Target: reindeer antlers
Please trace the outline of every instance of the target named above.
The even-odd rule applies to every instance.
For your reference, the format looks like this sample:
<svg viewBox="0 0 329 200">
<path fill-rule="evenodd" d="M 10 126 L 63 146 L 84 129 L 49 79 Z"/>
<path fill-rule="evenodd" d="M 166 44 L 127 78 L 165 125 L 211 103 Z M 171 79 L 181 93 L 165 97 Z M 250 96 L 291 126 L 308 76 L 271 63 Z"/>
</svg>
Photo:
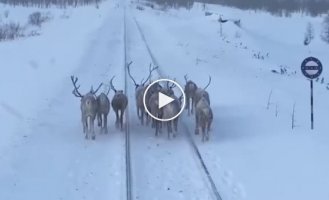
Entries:
<svg viewBox="0 0 329 200">
<path fill-rule="evenodd" d="M 187 84 L 188 81 L 188 78 L 187 73 L 185 76 L 184 74 L 184 78 Z"/>
<path fill-rule="evenodd" d="M 112 90 L 116 93 L 118 91 L 114 88 L 113 83 L 113 79 L 116 77 L 114 76 L 113 76 L 110 81 L 110 86 Z"/>
<path fill-rule="evenodd" d="M 132 60 L 127 66 L 129 78 L 130 77 L 134 83 L 134 84 L 137 88 L 138 85 L 133 77 L 130 72 L 130 65 L 132 64 Z"/>
<path fill-rule="evenodd" d="M 210 75 L 209 76 L 209 81 L 205 88 L 203 89 L 206 90 L 210 84 L 212 79 Z"/>
<path fill-rule="evenodd" d="M 102 82 L 94 92 L 92 88 L 91 90 L 91 94 L 92 93 L 95 95 L 101 87 L 103 84 Z"/>
<path fill-rule="evenodd" d="M 156 67 L 152 67 L 152 63 L 150 63 L 149 70 L 149 74 L 146 80 L 144 82 L 144 79 L 141 80 L 141 85 L 145 85 L 146 82 L 151 78 L 152 72 L 156 70 L 157 68 L 158 70 L 158 66 Z M 134 83 L 134 84 L 137 88 L 138 85 L 136 81 L 131 74 L 130 67 L 131 63 L 132 65 L 132 60 L 127 66 L 128 72 L 128 74 L 131 79 Z"/>
<path fill-rule="evenodd" d="M 73 84 L 74 88 L 72 92 L 72 93 L 74 96 L 82 98 L 84 96 L 82 95 L 81 94 L 78 90 L 80 88 L 80 84 L 79 86 L 76 86 L 76 84 L 78 80 L 78 78 L 73 76 L 72 74 L 71 79 L 71 80 Z"/>
<path fill-rule="evenodd" d="M 142 84 L 143 85 L 151 78 L 152 72 L 158 69 L 158 66 L 154 67 L 152 67 L 152 63 L 150 63 L 149 68 L 149 76 L 147 78 Z"/>
<path fill-rule="evenodd" d="M 176 87 L 176 84 L 175 83 L 171 83 L 171 86 L 169 86 L 169 81 L 167 81 L 167 87 L 168 89 L 172 89 Z M 176 81 L 176 79 L 172 80 L 175 81 Z"/>
</svg>

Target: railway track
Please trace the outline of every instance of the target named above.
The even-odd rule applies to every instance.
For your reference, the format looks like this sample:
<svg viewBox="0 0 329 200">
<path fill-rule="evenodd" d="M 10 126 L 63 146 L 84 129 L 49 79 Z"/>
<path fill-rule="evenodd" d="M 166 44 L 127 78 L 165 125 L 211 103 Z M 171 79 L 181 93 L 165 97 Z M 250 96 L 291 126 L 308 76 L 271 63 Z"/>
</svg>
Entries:
<svg viewBox="0 0 329 200">
<path fill-rule="evenodd" d="M 211 190 L 216 200 L 222 200 L 222 198 L 216 185 L 201 154 L 194 140 L 190 131 L 185 123 L 181 121 L 180 125 L 183 127 L 183 130 L 186 135 L 188 139 L 189 145 L 190 145 L 198 160 L 199 161 L 204 174 L 207 178 L 209 185 L 210 183 Z M 159 66 L 158 71 L 159 76 L 164 78 L 166 74 L 161 70 L 161 66 L 157 60 L 156 59 L 146 39 L 143 31 L 140 25 L 135 17 L 134 16 L 134 21 L 136 25 L 144 44 L 145 44 L 146 48 L 151 59 L 154 65 Z"/>
<path fill-rule="evenodd" d="M 130 140 L 130 136 L 129 117 L 129 103 L 125 113 L 126 128 L 125 126 L 125 154 L 126 174 L 126 198 L 127 200 L 131 200 L 132 198 L 132 184 L 131 167 Z M 126 17 L 126 7 L 124 7 L 124 34 L 124 39 L 123 37 L 124 43 L 124 73 L 125 87 L 124 85 L 126 95 L 128 96 L 128 82 L 127 84 L 128 76 L 126 66 L 128 61 L 127 60 L 127 36 Z"/>
</svg>

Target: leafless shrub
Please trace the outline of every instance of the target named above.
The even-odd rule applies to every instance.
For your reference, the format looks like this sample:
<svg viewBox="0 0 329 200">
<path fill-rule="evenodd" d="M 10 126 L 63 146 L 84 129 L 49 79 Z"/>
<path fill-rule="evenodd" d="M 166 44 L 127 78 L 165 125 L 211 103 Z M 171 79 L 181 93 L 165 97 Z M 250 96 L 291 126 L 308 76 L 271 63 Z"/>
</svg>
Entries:
<svg viewBox="0 0 329 200">
<path fill-rule="evenodd" d="M 17 23 L 12 22 L 8 24 L 4 24 L 0 26 L 0 41 L 5 40 L 13 40 L 18 37 L 22 37 L 23 35 L 23 28 L 19 25 L 21 24 Z"/>
<path fill-rule="evenodd" d="M 43 23 L 49 20 L 50 19 L 49 15 L 40 13 L 41 12 L 35 12 L 31 14 L 30 13 L 28 23 L 35 26 L 39 26 L 40 27 L 42 23 Z"/>
<path fill-rule="evenodd" d="M 322 40 L 329 44 L 329 13 L 325 18 L 323 24 L 323 28 L 321 36 Z"/>
<path fill-rule="evenodd" d="M 309 45 L 314 38 L 314 29 L 312 24 L 310 23 L 308 23 L 307 26 L 304 39 L 304 44 L 305 46 Z"/>
</svg>

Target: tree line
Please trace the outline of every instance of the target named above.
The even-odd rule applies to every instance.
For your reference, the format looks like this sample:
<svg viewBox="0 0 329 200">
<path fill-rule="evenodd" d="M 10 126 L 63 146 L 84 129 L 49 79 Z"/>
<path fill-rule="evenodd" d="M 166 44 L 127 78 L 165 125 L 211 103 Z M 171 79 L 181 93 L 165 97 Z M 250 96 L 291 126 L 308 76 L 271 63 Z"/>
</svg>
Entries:
<svg viewBox="0 0 329 200">
<path fill-rule="evenodd" d="M 215 4 L 219 4 L 228 6 L 235 7 L 242 9 L 259 10 L 264 10 L 269 12 L 275 15 L 288 15 L 294 12 L 300 12 L 314 16 L 321 14 L 327 13 L 329 9 L 329 0 L 148 0 L 154 2 L 160 5 L 174 7 L 184 7 L 188 9 L 192 7 L 194 2 L 208 3 Z"/>
<path fill-rule="evenodd" d="M 96 4 L 97 6 L 99 2 L 103 0 L 0 0 L 1 3 L 8 4 L 14 6 L 23 6 L 27 7 L 32 6 L 39 7 L 43 7 L 58 6 L 64 8 L 68 6 L 72 6 L 75 7 L 83 5 Z"/>
</svg>

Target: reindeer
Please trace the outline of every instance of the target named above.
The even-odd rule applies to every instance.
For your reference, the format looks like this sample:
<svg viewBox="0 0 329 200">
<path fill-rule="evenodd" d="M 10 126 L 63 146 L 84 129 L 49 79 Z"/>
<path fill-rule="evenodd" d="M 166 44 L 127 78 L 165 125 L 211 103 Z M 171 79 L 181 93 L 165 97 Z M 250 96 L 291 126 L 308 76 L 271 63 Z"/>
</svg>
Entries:
<svg viewBox="0 0 329 200">
<path fill-rule="evenodd" d="M 110 111 L 110 101 L 108 97 L 108 95 L 110 91 L 111 88 L 109 87 L 108 91 L 106 93 L 102 92 L 101 94 L 97 96 L 97 103 L 98 107 L 97 114 L 98 126 L 101 127 L 101 133 L 108 133 L 107 121 L 107 117 Z"/>
<path fill-rule="evenodd" d="M 110 85 L 111 89 L 115 92 L 115 95 L 113 96 L 111 104 L 114 111 L 116 115 L 116 121 L 115 123 L 117 128 L 119 128 L 119 124 L 122 131 L 123 129 L 123 116 L 126 108 L 128 104 L 128 100 L 127 96 L 123 93 L 123 90 L 116 90 L 114 86 L 113 85 L 113 79 L 116 77 L 114 76 L 113 76 L 110 81 Z M 120 110 L 120 114 L 119 116 L 119 112 Z"/>
<path fill-rule="evenodd" d="M 159 94 L 157 91 L 155 94 L 154 92 L 148 100 L 147 103 L 147 108 L 148 110 L 153 116 L 158 118 L 161 119 L 163 114 L 162 111 L 162 109 L 159 109 Z M 161 121 L 157 120 L 152 118 L 152 128 L 155 128 L 155 136 L 158 136 L 159 133 L 161 133 L 162 124 Z"/>
<path fill-rule="evenodd" d="M 162 115 L 163 119 L 169 119 L 175 117 L 176 114 L 179 113 L 181 105 L 180 101 L 181 101 L 182 96 L 179 98 L 176 96 L 173 90 L 176 86 L 175 84 L 172 84 L 170 87 L 168 82 L 167 81 L 166 89 L 163 89 L 161 92 L 168 96 L 172 97 L 175 100 L 169 104 L 168 104 L 162 108 Z M 176 117 L 176 118 L 172 120 L 166 121 L 168 135 L 168 139 L 170 139 L 170 134 L 173 134 L 173 137 L 176 137 L 176 135 L 178 127 L 178 117 Z M 173 130 L 173 126 L 174 128 L 174 133 Z"/>
<path fill-rule="evenodd" d="M 153 84 L 149 87 L 149 88 L 147 93 L 145 94 L 146 106 L 150 112 L 150 107 L 152 103 L 153 102 L 149 101 L 152 97 L 153 96 L 156 94 L 156 96 L 161 89 L 162 91 L 162 86 L 157 82 Z M 150 121 L 150 117 L 147 115 L 146 114 L 147 120 L 147 125 L 148 125 Z M 152 127 L 155 127 L 153 126 L 154 124 L 154 120 L 152 120 Z M 145 88 L 148 88 L 148 86 L 145 86 Z"/>
<path fill-rule="evenodd" d="M 186 82 L 184 90 L 186 98 L 186 102 L 185 109 L 189 110 L 188 111 L 188 115 L 193 114 L 194 109 L 194 105 L 193 98 L 198 87 L 197 86 L 193 81 L 189 80 L 188 81 L 187 74 L 184 77 L 184 78 Z"/>
<path fill-rule="evenodd" d="M 210 100 L 208 92 L 206 90 L 210 84 L 211 82 L 211 76 L 209 76 L 209 81 L 207 85 L 203 88 L 197 88 L 197 90 L 195 92 L 193 99 L 194 106 L 195 108 L 199 100 L 203 97 L 205 97 L 205 98 L 210 106 Z"/>
<path fill-rule="evenodd" d="M 153 67 L 153 69 L 151 64 L 150 63 L 149 70 L 149 74 L 145 81 L 143 83 L 143 78 L 140 84 L 137 84 L 137 83 L 131 74 L 130 70 L 130 66 L 132 63 L 131 61 L 127 66 L 128 70 L 128 74 L 135 86 L 135 97 L 136 101 L 137 115 L 140 120 L 142 125 L 144 124 L 144 114 L 147 118 L 147 114 L 145 111 L 144 105 L 143 101 L 144 93 L 146 89 L 145 85 L 150 79 L 153 71 L 154 71 L 159 67 Z"/>
<path fill-rule="evenodd" d="M 199 129 L 203 130 L 202 131 L 202 142 L 210 140 L 209 139 L 209 133 L 211 125 L 213 118 L 213 114 L 207 99 L 205 97 L 201 97 L 201 98 L 196 105 L 196 110 L 195 119 L 196 121 L 195 134 L 199 134 Z"/>
<path fill-rule="evenodd" d="M 81 112 L 81 118 L 83 127 L 83 131 L 85 134 L 85 139 L 89 139 L 89 134 L 91 134 L 94 141 L 96 137 L 94 129 L 94 122 L 97 112 L 97 107 L 98 109 L 96 97 L 95 95 L 102 85 L 101 83 L 98 88 L 94 91 L 92 86 L 88 93 L 84 95 L 83 95 L 77 90 L 80 88 L 80 84 L 79 86 L 76 85 L 78 80 L 79 79 L 71 75 L 71 80 L 75 89 L 72 92 L 74 96 L 81 98 L 81 102 L 80 106 Z"/>
</svg>

